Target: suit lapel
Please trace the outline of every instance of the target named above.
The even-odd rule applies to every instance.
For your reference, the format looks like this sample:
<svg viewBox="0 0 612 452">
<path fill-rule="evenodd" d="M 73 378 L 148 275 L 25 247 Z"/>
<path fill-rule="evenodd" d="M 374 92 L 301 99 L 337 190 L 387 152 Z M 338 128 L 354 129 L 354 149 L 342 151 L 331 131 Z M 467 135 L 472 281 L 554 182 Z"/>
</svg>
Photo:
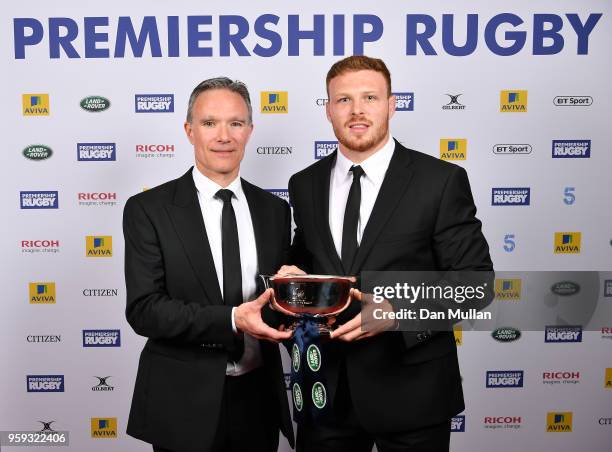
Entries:
<svg viewBox="0 0 612 452">
<path fill-rule="evenodd" d="M 267 218 L 267 213 L 262 202 L 258 198 L 258 193 L 254 190 L 252 185 L 243 179 L 241 179 L 242 188 L 248 204 L 255 237 L 258 267 L 260 274 L 271 274 L 278 269 L 271 268 L 271 263 L 270 250 L 266 244 L 270 243 L 274 243 L 274 237 L 270 237 L 275 230 L 274 226 L 270 227 L 270 218 Z"/>
<path fill-rule="evenodd" d="M 170 219 L 174 226 L 178 236 L 182 243 L 190 263 L 194 270 L 203 289 L 213 304 L 223 304 L 223 300 L 206 231 L 194 181 L 191 168 L 185 175 L 178 179 L 173 204 L 166 206 Z"/>
<path fill-rule="evenodd" d="M 345 273 L 340 258 L 337 254 L 329 224 L 329 194 L 331 171 L 338 151 L 336 150 L 328 157 L 322 161 L 320 166 L 315 173 L 314 179 L 313 190 L 314 217 L 323 248 L 326 252 L 333 268 L 333 273 L 339 275 Z"/>
<path fill-rule="evenodd" d="M 396 143 L 394 153 L 392 157 L 384 179 L 363 234 L 361 242 L 350 270 L 349 274 L 353 275 L 359 272 L 365 260 L 375 243 L 383 228 L 397 207 L 399 202 L 407 188 L 413 174 L 410 165 L 412 161 L 409 151 L 397 142 Z"/>
</svg>

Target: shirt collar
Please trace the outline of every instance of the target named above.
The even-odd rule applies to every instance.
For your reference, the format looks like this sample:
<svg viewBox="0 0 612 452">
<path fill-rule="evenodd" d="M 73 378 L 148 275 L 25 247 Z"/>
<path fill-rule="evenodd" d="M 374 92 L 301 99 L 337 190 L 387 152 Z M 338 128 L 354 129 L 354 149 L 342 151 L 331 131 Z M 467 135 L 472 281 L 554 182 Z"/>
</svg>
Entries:
<svg viewBox="0 0 612 452">
<path fill-rule="evenodd" d="M 376 185 L 381 185 L 390 162 L 395 148 L 395 142 L 390 136 L 388 140 L 382 148 L 359 164 L 365 172 L 365 176 L 372 180 Z M 336 171 L 339 177 L 351 177 L 349 172 L 351 167 L 355 164 L 347 158 L 338 149 L 336 163 Z"/>
<path fill-rule="evenodd" d="M 198 192 L 203 199 L 213 199 L 218 191 L 223 188 L 231 190 L 236 198 L 238 200 L 242 199 L 243 195 L 242 186 L 240 178 L 240 174 L 226 187 L 221 186 L 204 175 L 194 166 L 192 172 L 194 182 Z"/>
</svg>

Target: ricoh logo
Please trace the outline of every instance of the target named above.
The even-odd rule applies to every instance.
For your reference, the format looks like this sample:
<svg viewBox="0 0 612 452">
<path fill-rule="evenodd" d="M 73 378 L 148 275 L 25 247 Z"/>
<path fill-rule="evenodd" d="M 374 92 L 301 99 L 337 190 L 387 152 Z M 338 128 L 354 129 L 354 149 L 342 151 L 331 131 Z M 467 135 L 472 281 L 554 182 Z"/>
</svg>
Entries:
<svg viewBox="0 0 612 452">
<path fill-rule="evenodd" d="M 532 146 L 528 144 L 497 144 L 493 146 L 493 153 L 499 155 L 508 155 L 531 154 L 532 152 Z"/>
<path fill-rule="evenodd" d="M 86 236 L 86 257 L 112 257 L 112 236 Z"/>
<path fill-rule="evenodd" d="M 451 423 L 451 432 L 465 432 L 465 415 L 461 415 L 453 417 L 452 416 Z"/>
<path fill-rule="evenodd" d="M 554 254 L 579 254 L 581 249 L 581 232 L 555 232 L 554 237 Z"/>
<path fill-rule="evenodd" d="M 58 253 L 60 250 L 60 244 L 59 240 L 21 240 L 21 249 L 22 253 L 34 254 L 35 253 Z"/>
<path fill-rule="evenodd" d="M 392 93 L 395 97 L 396 101 L 396 111 L 414 111 L 414 92 L 403 92 L 401 93 Z"/>
<path fill-rule="evenodd" d="M 256 153 L 259 155 L 291 155 L 293 152 L 293 146 L 261 146 L 256 148 Z"/>
<path fill-rule="evenodd" d="M 117 206 L 117 196 L 116 192 L 79 192 L 77 195 L 78 201 L 79 206 Z"/>
<path fill-rule="evenodd" d="M 166 144 L 137 144 L 135 148 L 137 158 L 174 158 L 175 154 L 175 146 Z"/>
<path fill-rule="evenodd" d="M 56 304 L 56 289 L 55 282 L 30 282 L 29 285 L 29 304 Z"/>
<path fill-rule="evenodd" d="M 590 158 L 591 148 L 591 140 L 553 140 L 552 145 L 552 158 Z"/>
<path fill-rule="evenodd" d="M 582 326 L 545 326 L 545 343 L 561 343 L 578 342 L 582 342 Z"/>
<path fill-rule="evenodd" d="M 314 141 L 314 159 L 321 159 L 326 157 L 335 151 L 338 147 L 338 141 Z"/>
<path fill-rule="evenodd" d="M 120 347 L 121 343 L 120 330 L 117 329 L 113 330 L 82 330 L 83 347 Z"/>
<path fill-rule="evenodd" d="M 289 195 L 289 191 L 286 189 L 266 189 L 266 191 L 284 200 L 288 203 L 290 203 Z"/>
<path fill-rule="evenodd" d="M 559 385 L 563 384 L 570 385 L 575 385 L 580 383 L 580 371 L 549 371 L 542 373 L 542 383 L 549 385 Z"/>
<path fill-rule="evenodd" d="M 64 375 L 27 375 L 27 392 L 64 392 Z"/>
<path fill-rule="evenodd" d="M 547 415 L 547 421 L 546 432 L 572 432 L 572 412 L 548 412 Z"/>
<path fill-rule="evenodd" d="M 440 159 L 445 160 L 466 160 L 467 156 L 467 139 L 449 138 L 445 138 L 440 140 Z"/>
<path fill-rule="evenodd" d="M 50 105 L 49 94 L 22 94 L 22 112 L 24 116 L 48 116 L 50 113 Z"/>
<path fill-rule="evenodd" d="M 527 112 L 528 90 L 502 90 L 500 93 L 500 112 Z"/>
<path fill-rule="evenodd" d="M 77 161 L 116 161 L 116 147 L 115 143 L 77 143 Z"/>
<path fill-rule="evenodd" d="M 135 94 L 135 113 L 163 113 L 174 112 L 174 94 Z"/>
<path fill-rule="evenodd" d="M 556 96 L 553 100 L 554 106 L 589 106 L 593 104 L 593 98 L 590 96 Z"/>
<path fill-rule="evenodd" d="M 495 279 L 495 299 L 502 301 L 516 301 L 521 299 L 522 279 Z"/>
<path fill-rule="evenodd" d="M 20 191 L 20 209 L 59 209 L 58 195 L 58 191 Z"/>
<path fill-rule="evenodd" d="M 612 339 L 612 327 L 602 327 L 601 330 L 601 339 Z"/>
<path fill-rule="evenodd" d="M 522 418 L 519 416 L 488 416 L 483 419 L 483 424 L 484 428 L 491 429 L 517 429 L 521 428 L 522 424 Z"/>
<path fill-rule="evenodd" d="M 523 380 L 524 372 L 521 370 L 512 370 L 508 371 L 486 371 L 486 388 L 523 388 Z"/>
<path fill-rule="evenodd" d="M 261 108 L 260 112 L 264 114 L 283 114 L 288 113 L 288 91 L 264 91 L 260 93 L 260 100 Z"/>
<path fill-rule="evenodd" d="M 519 188 L 492 188 L 492 206 L 526 206 L 530 205 L 530 188 L 526 187 Z"/>
</svg>

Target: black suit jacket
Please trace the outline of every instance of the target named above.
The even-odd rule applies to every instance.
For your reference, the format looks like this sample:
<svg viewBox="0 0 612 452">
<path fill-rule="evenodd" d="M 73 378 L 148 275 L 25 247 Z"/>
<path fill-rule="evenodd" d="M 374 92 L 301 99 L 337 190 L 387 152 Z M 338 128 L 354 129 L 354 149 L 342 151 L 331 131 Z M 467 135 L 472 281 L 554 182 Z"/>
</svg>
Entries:
<svg viewBox="0 0 612 452">
<path fill-rule="evenodd" d="M 293 176 L 288 184 L 296 227 L 290 262 L 311 273 L 359 275 L 362 271 L 402 271 L 493 270 L 487 243 L 481 231 L 481 223 L 475 216 L 476 212 L 466 172 L 461 167 L 404 147 L 396 141 L 394 152 L 352 266 L 348 272 L 343 271 L 341 260 L 335 249 L 328 221 L 330 175 L 336 158 L 336 152 Z M 345 365 L 350 393 L 358 418 L 367 429 L 380 432 L 408 430 L 445 421 L 464 409 L 463 397 L 454 338 L 452 332 L 424 332 L 386 332 L 372 338 L 349 343 L 330 341 L 324 347 L 331 401 L 336 393 L 341 366 Z M 355 302 L 337 319 L 343 324 L 359 312 L 359 304 Z"/>
<path fill-rule="evenodd" d="M 132 197 L 126 202 L 123 221 L 125 241 L 125 274 L 127 290 L 126 316 L 135 333 L 149 338 L 140 357 L 127 431 L 130 435 L 161 447 L 173 450 L 205 450 L 213 441 L 221 406 L 228 351 L 235 344 L 231 324 L 231 306 L 224 305 L 192 175 L 191 169 L 182 177 Z M 242 185 L 249 207 L 255 235 L 259 272 L 272 275 L 286 259 L 290 240 L 290 211 L 286 202 L 243 180 Z M 278 405 L 278 418 L 269 421 L 277 424 L 292 445 L 293 436 L 278 345 L 261 341 L 260 346 L 269 385 L 261 390 L 268 392 L 270 402 Z"/>
</svg>

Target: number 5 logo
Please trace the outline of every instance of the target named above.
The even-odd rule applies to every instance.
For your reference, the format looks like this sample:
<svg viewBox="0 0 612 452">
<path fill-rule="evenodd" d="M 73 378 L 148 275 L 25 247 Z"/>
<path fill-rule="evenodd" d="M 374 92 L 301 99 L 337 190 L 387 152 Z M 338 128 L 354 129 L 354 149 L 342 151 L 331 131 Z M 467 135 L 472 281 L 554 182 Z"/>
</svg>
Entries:
<svg viewBox="0 0 612 452">
<path fill-rule="evenodd" d="M 564 192 L 564 203 L 567 205 L 572 205 L 576 201 L 576 197 L 574 193 L 575 189 L 575 187 L 565 187 Z"/>
<path fill-rule="evenodd" d="M 504 238 L 504 245 L 503 247 L 506 252 L 512 252 L 515 248 L 516 244 L 515 241 L 515 234 L 506 234 Z"/>
</svg>

